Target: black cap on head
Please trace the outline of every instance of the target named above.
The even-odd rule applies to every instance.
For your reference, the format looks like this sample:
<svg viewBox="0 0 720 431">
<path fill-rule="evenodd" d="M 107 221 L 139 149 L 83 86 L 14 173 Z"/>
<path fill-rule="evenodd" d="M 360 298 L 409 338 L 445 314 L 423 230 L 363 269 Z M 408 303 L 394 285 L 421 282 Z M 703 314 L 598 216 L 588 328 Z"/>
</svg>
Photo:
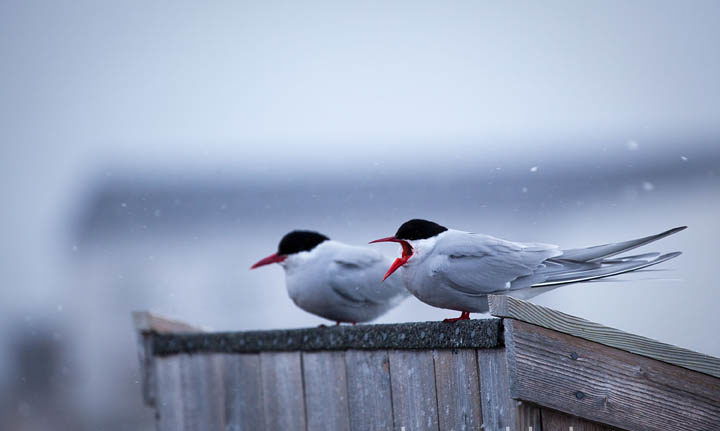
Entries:
<svg viewBox="0 0 720 431">
<path fill-rule="evenodd" d="M 278 255 L 288 255 L 305 251 L 309 251 L 313 249 L 321 243 L 329 239 L 329 238 L 317 232 L 309 231 L 295 230 L 285 235 L 281 240 L 278 246 Z"/>
<path fill-rule="evenodd" d="M 447 228 L 436 223 L 430 221 L 419 219 L 412 219 L 402 224 L 396 233 L 394 238 L 406 240 L 417 240 L 430 238 L 448 230 Z"/>
</svg>

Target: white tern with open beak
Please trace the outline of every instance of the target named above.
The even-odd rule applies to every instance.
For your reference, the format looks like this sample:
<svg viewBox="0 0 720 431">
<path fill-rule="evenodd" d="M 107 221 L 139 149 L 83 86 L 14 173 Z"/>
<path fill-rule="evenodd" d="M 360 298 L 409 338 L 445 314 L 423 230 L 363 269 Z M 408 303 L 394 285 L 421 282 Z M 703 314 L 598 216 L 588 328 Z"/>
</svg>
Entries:
<svg viewBox="0 0 720 431">
<path fill-rule="evenodd" d="M 288 295 L 298 307 L 306 311 L 330 320 L 334 320 L 338 325 L 342 322 L 354 323 L 374 320 L 398 304 L 410 294 L 400 279 L 383 282 L 382 277 L 392 260 L 377 251 L 367 247 L 350 246 L 330 239 L 317 232 L 296 230 L 285 235 L 280 242 L 277 252 L 255 263 L 251 269 L 274 263 L 280 264 L 285 271 Z"/>
<path fill-rule="evenodd" d="M 395 236 L 379 239 L 371 242 L 396 242 L 402 245 L 402 256 L 394 261 L 384 279 L 404 278 L 406 288 L 420 300 L 436 307 L 462 311 L 460 318 L 444 319 L 449 322 L 469 319 L 469 312 L 488 312 L 488 294 L 504 294 L 527 299 L 565 284 L 595 280 L 645 268 L 672 259 L 682 253 L 676 252 L 665 254 L 653 253 L 613 258 L 619 254 L 678 232 L 687 227 L 678 227 L 659 234 L 633 240 L 584 248 L 564 250 L 555 245 L 539 243 L 521 243 L 508 241 L 490 236 L 450 229 L 433 222 L 414 218 L 400 226 Z M 400 267 L 404 269 L 402 276 L 387 278 Z"/>
</svg>

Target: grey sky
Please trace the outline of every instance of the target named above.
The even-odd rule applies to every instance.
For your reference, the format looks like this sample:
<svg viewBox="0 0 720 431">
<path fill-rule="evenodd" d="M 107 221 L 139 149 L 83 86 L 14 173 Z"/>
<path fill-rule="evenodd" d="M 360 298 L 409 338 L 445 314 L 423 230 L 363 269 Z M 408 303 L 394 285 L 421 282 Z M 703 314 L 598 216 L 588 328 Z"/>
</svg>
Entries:
<svg viewBox="0 0 720 431">
<path fill-rule="evenodd" d="M 212 2 L 8 2 L 0 4 L 1 83 L 4 150 L 31 142 L 64 148 L 77 146 L 95 153 L 122 153 L 131 146 L 159 159 L 169 148 L 192 155 L 201 145 L 210 152 L 254 158 L 274 149 L 240 146 L 245 140 L 302 141 L 312 150 L 326 148 L 334 140 L 373 138 L 404 140 L 390 152 L 413 145 L 414 138 L 536 138 L 608 135 L 717 135 L 720 130 L 720 26 L 720 3 L 715 1 L 559 2 Z M 297 150 L 285 148 L 285 154 L 295 158 Z"/>
</svg>

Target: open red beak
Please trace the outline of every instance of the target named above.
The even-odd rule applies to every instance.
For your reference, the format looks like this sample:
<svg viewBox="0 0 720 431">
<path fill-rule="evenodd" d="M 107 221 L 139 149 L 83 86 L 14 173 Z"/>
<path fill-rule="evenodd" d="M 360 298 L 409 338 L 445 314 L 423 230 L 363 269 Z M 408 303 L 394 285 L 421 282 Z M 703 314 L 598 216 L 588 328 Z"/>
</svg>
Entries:
<svg viewBox="0 0 720 431">
<path fill-rule="evenodd" d="M 392 242 L 401 243 L 403 250 L 402 257 L 396 259 L 393 263 L 390 268 L 384 276 L 383 280 L 387 279 L 390 275 L 407 262 L 413 254 L 413 250 L 411 245 L 406 241 L 398 239 L 394 237 L 386 237 L 369 242 L 371 243 L 388 242 Z"/>
<path fill-rule="evenodd" d="M 253 265 L 252 265 L 250 269 L 254 269 L 262 266 L 274 263 L 278 263 L 283 262 L 286 258 L 286 256 L 276 254 L 272 254 L 272 255 L 266 257 L 262 259 Z"/>
</svg>

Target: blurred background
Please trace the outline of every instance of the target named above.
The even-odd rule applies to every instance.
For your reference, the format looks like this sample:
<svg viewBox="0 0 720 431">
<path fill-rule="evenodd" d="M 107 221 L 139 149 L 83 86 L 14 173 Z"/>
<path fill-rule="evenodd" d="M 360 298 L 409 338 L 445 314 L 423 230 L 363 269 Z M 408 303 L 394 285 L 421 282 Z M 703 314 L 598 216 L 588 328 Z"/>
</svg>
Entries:
<svg viewBox="0 0 720 431">
<path fill-rule="evenodd" d="M 665 252 L 681 249 L 685 254 L 654 271 L 621 277 L 617 280 L 568 286 L 536 298 L 535 302 L 604 324 L 720 357 L 717 268 L 720 234 L 720 3 L 716 1 L 492 2 L 120 2 L 0 1 L 0 228 L 2 232 L 0 275 L 0 430 L 154 430 L 152 411 L 142 405 L 131 310 L 150 310 L 194 324 L 225 330 L 314 326 L 325 322 L 294 307 L 285 293 L 283 271 L 276 266 L 248 272 L 249 265 L 274 251 L 282 235 L 293 228 L 316 229 L 335 239 L 358 244 L 393 234 L 402 221 L 419 216 L 459 229 L 481 232 L 513 240 L 546 242 L 575 247 L 629 239 L 687 224 L 690 229 L 647 248 Z M 456 313 L 433 309 L 412 298 L 379 320 L 389 322 L 442 319 Z M 379 245 L 381 251 L 395 256 L 395 247 Z"/>
</svg>

